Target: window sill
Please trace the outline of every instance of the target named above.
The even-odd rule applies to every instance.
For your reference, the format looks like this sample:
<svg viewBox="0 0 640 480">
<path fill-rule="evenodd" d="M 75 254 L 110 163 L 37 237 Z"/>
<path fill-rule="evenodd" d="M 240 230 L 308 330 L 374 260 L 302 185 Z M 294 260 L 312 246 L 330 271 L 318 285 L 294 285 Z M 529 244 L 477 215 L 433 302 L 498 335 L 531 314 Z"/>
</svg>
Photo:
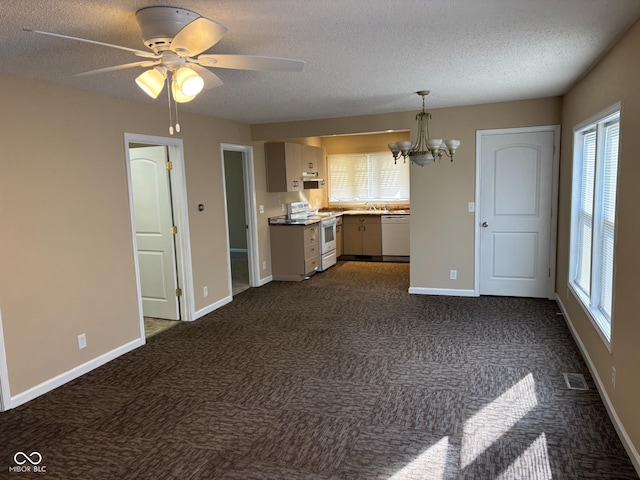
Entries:
<svg viewBox="0 0 640 480">
<path fill-rule="evenodd" d="M 599 312 L 594 312 L 592 308 L 589 305 L 589 300 L 570 282 L 568 286 L 569 289 L 589 320 L 603 342 L 609 352 L 612 353 L 612 346 L 610 338 L 611 334 L 607 335 L 604 331 L 601 322 L 606 322 L 597 318 L 600 316 Z M 613 328 L 611 324 L 610 329 Z"/>
</svg>

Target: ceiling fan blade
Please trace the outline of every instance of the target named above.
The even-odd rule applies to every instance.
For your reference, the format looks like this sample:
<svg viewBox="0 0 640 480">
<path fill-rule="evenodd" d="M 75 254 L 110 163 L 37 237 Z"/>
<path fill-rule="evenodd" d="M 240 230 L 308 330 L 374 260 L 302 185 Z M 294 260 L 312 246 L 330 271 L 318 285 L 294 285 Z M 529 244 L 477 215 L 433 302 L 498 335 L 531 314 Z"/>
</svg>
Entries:
<svg viewBox="0 0 640 480">
<path fill-rule="evenodd" d="M 146 68 L 148 67 L 152 67 L 161 63 L 161 59 L 156 61 L 144 61 L 125 64 L 102 68 L 85 72 L 79 73 L 72 75 L 72 77 L 75 77 L 96 74 L 103 73 L 131 68 L 138 67 L 142 67 Z"/>
<path fill-rule="evenodd" d="M 203 78 L 204 82 L 204 89 L 211 89 L 223 85 L 223 81 L 215 74 L 209 70 L 197 64 L 192 64 L 188 65 L 195 71 Z"/>
<path fill-rule="evenodd" d="M 138 56 L 145 58 L 160 58 L 154 53 L 135 49 L 103 42 L 97 41 L 76 37 L 60 34 L 42 31 L 27 29 L 22 29 L 25 31 L 31 32 L 39 34 L 51 36 L 78 41 L 95 44 L 127 51 L 131 52 Z"/>
<path fill-rule="evenodd" d="M 229 29 L 225 25 L 203 17 L 199 17 L 186 25 L 176 34 L 171 43 L 171 50 L 175 52 L 180 56 L 184 56 L 189 57 L 197 55 L 206 50 L 219 41 Z"/>
<path fill-rule="evenodd" d="M 247 55 L 223 54 L 207 54 L 198 56 L 198 63 L 202 66 L 230 69 L 234 69 L 260 71 L 271 71 L 298 72 L 302 71 L 305 64 L 304 61 L 270 57 Z"/>
</svg>

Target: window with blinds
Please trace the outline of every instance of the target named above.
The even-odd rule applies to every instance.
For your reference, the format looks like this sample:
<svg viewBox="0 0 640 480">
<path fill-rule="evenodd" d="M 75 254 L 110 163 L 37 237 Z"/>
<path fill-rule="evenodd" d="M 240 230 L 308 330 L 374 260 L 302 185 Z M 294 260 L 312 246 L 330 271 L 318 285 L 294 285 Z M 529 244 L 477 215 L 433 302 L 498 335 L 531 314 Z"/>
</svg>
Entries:
<svg viewBox="0 0 640 480">
<path fill-rule="evenodd" d="M 395 164 L 392 156 L 387 152 L 379 153 L 353 154 L 344 154 L 328 155 L 328 194 L 330 203 L 341 203 L 409 201 L 409 179 L 410 163 L 399 162 Z"/>
<path fill-rule="evenodd" d="M 571 252 L 570 257 L 570 286 L 609 346 L 611 335 L 614 277 L 614 251 L 619 138 L 620 132 L 620 105 L 618 104 L 574 129 L 574 155 L 573 178 Z"/>
</svg>

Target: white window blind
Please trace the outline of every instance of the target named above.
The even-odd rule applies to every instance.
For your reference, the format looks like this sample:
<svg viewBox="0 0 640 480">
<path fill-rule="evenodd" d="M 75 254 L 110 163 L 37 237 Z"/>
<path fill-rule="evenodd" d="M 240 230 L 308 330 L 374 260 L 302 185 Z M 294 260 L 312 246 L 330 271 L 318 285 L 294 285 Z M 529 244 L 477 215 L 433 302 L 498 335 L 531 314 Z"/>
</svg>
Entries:
<svg viewBox="0 0 640 480">
<path fill-rule="evenodd" d="M 614 278 L 614 252 L 618 156 L 620 116 L 619 105 L 603 113 L 599 118 L 574 129 L 574 185 L 572 201 L 572 226 L 570 268 L 570 285 L 606 341 L 610 343 L 611 331 Z"/>
<path fill-rule="evenodd" d="M 387 152 L 379 153 L 328 155 L 329 189 L 329 202 L 333 203 L 346 202 L 374 202 L 409 201 L 409 178 L 410 164 L 395 164 L 392 156 Z"/>
</svg>

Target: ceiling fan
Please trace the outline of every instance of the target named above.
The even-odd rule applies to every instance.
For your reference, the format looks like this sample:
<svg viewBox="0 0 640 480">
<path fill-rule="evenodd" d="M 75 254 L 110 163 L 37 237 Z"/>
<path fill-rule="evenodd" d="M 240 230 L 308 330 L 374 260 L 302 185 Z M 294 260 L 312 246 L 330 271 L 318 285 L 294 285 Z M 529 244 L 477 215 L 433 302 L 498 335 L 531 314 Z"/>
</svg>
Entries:
<svg viewBox="0 0 640 480">
<path fill-rule="evenodd" d="M 135 12 L 145 46 L 152 51 L 147 51 L 61 34 L 28 29 L 24 30 L 35 33 L 106 46 L 131 52 L 144 60 L 136 62 L 102 68 L 73 75 L 78 76 L 95 74 L 138 67 L 147 69 L 135 79 L 139 87 L 153 98 L 157 98 L 166 83 L 175 102 L 183 103 L 190 101 L 203 89 L 208 89 L 220 86 L 224 82 L 208 68 L 238 69 L 242 70 L 298 72 L 302 71 L 305 61 L 250 55 L 224 54 L 201 54 L 219 42 L 228 30 L 227 26 L 186 9 L 175 7 L 154 6 L 141 9 Z"/>
</svg>

